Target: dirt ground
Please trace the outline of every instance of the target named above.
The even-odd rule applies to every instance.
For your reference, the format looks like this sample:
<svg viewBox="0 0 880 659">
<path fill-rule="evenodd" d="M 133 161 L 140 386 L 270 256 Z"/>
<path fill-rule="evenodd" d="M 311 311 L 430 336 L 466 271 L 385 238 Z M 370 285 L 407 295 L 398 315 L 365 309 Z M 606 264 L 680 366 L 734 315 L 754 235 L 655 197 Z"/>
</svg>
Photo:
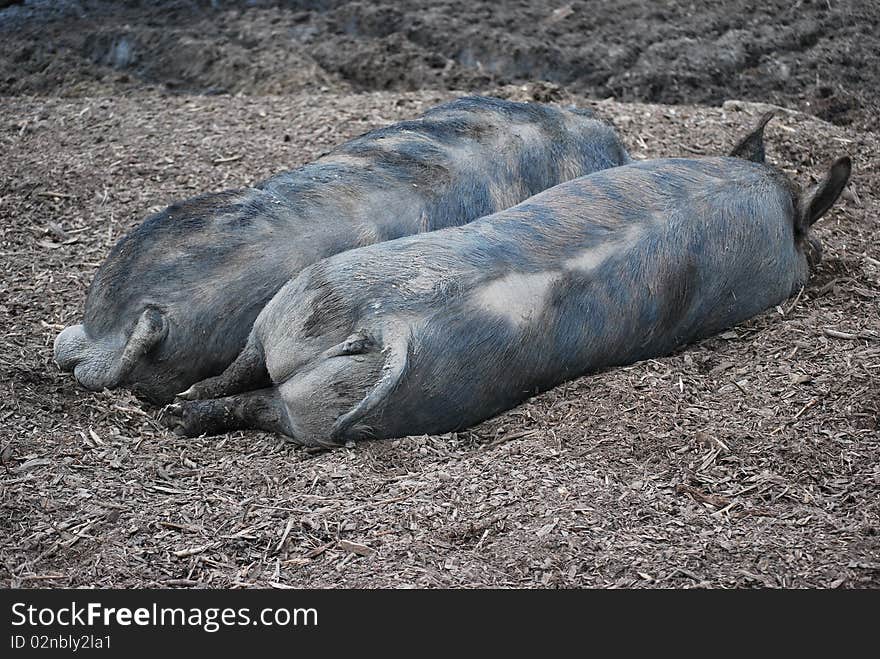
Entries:
<svg viewBox="0 0 880 659">
<path fill-rule="evenodd" d="M 493 86 L 542 80 L 594 98 L 674 104 L 686 103 L 718 105 L 730 98 L 776 103 L 803 110 L 837 124 L 875 124 L 880 102 L 880 8 L 874 0 L 724 0 L 603 0 L 546 2 L 479 0 L 398 0 L 351 2 L 346 0 L 236 1 L 155 0 L 122 2 L 102 0 L 31 0 L 11 5 L 0 17 L 0 31 L 6 55 L 0 57 L 0 94 L 115 94 L 149 85 L 180 92 L 274 94 L 325 88 L 381 91 L 433 89 L 478 90 Z"/>
<path fill-rule="evenodd" d="M 235 93 L 187 94 L 135 67 L 115 68 L 60 48 L 37 73 L 40 48 L 13 65 L 0 54 L 0 269 L 0 583 L 5 587 L 816 587 L 877 588 L 880 584 L 880 352 L 880 140 L 868 109 L 879 87 L 847 87 L 848 75 L 877 76 L 877 68 L 837 73 L 831 57 L 828 79 L 841 84 L 854 104 L 823 119 L 785 111 L 767 127 L 768 158 L 805 183 L 838 154 L 854 157 L 854 174 L 849 190 L 817 228 L 826 256 L 804 293 L 732 330 L 663 358 L 580 378 L 466 432 L 364 444 L 329 452 L 306 452 L 268 434 L 246 432 L 196 440 L 176 437 L 157 425 L 154 412 L 124 392 L 86 393 L 52 363 L 52 342 L 59 329 L 81 316 L 86 286 L 115 240 L 152 210 L 197 193 L 244 185 L 313 159 L 343 140 L 460 94 L 452 84 L 522 100 L 535 98 L 590 106 L 616 125 L 636 158 L 722 153 L 763 108 L 744 101 L 734 74 L 727 89 L 688 91 L 661 99 L 669 105 L 596 100 L 608 90 L 573 80 L 534 84 L 531 69 L 514 79 L 446 79 L 389 83 L 386 91 L 372 91 L 341 68 L 326 69 L 315 42 L 298 56 L 315 64 L 273 87 L 250 87 L 253 69 L 228 79 L 201 76 L 190 92 L 228 84 Z M 328 10 L 260 7 L 253 13 L 223 9 L 232 31 L 269 25 L 304 25 L 382 9 L 365 3 Z M 790 56 L 804 67 L 820 44 L 842 48 L 840 35 L 853 27 L 841 19 L 856 3 L 804 3 L 796 9 L 819 24 L 816 41 Z M 815 112 L 807 86 L 769 84 L 749 97 Z M 0 25 L 27 41 L 36 2 L 0 11 Z M 425 25 L 439 24 L 443 11 L 477 12 L 482 3 L 441 3 L 421 14 Z M 159 40 L 165 21 L 129 2 L 128 30 L 152 20 Z M 507 34 L 491 16 L 482 18 L 486 33 Z M 211 13 L 210 7 L 180 2 L 177 11 Z M 849 51 L 850 62 L 864 62 L 865 50 Z M 95 32 L 118 29 L 108 21 L 95 24 Z M 87 31 L 70 29 L 69 39 L 87 38 Z M 515 3 L 522 17 L 530 4 Z"/>
</svg>

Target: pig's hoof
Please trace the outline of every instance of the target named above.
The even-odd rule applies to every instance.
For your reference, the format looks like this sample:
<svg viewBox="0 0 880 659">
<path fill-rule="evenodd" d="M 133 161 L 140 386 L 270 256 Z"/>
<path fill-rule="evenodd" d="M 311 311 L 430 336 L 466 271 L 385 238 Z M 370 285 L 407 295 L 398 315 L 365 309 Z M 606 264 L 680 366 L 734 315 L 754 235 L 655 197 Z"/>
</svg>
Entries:
<svg viewBox="0 0 880 659">
<path fill-rule="evenodd" d="M 178 394 L 177 397 L 183 399 L 192 401 L 199 400 L 209 400 L 223 397 L 227 388 L 221 376 L 215 376 L 200 381 L 194 384 L 187 390 Z"/>
<path fill-rule="evenodd" d="M 217 378 L 208 378 L 208 379 L 195 383 L 185 391 L 177 394 L 178 398 L 191 401 L 217 398 L 218 396 L 214 394 L 213 389 L 216 389 L 211 385 Z"/>
<path fill-rule="evenodd" d="M 200 406 L 192 403 L 174 403 L 165 407 L 160 414 L 159 421 L 177 435 L 182 436 L 195 437 L 209 432 Z"/>
<path fill-rule="evenodd" d="M 187 400 L 195 400 L 200 397 L 197 392 L 197 386 L 193 385 L 185 391 L 178 393 L 175 397 Z"/>
<path fill-rule="evenodd" d="M 173 403 L 162 409 L 158 419 L 161 424 L 176 434 L 181 435 L 186 435 L 185 428 L 185 409 L 183 404 L 177 403 Z"/>
</svg>

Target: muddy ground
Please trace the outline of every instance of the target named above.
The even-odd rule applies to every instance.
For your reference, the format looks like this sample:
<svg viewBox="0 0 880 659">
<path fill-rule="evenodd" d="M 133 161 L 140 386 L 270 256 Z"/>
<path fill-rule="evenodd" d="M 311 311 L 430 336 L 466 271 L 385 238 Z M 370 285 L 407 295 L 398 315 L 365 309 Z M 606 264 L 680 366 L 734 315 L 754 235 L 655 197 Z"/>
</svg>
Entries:
<svg viewBox="0 0 880 659">
<path fill-rule="evenodd" d="M 111 2 L 104 0 L 31 0 L 13 5 L 0 14 L 0 34 L 6 55 L 0 57 L 0 94 L 115 94 L 149 85 L 180 92 L 274 94 L 324 88 L 361 90 L 484 89 L 491 86 L 544 80 L 591 97 L 673 104 L 685 103 L 718 105 L 731 98 L 777 103 L 803 110 L 837 124 L 875 124 L 880 102 L 880 8 L 874 0 L 730 0 L 720 3 L 709 0 L 605 0 L 544 2 L 477 0 L 412 0 L 364 2 L 333 0 L 266 1 L 178 0 Z"/>
<path fill-rule="evenodd" d="M 124 392 L 86 393 L 52 364 L 51 343 L 59 328 L 79 318 L 88 281 L 115 240 L 147 214 L 188 195 L 247 184 L 312 159 L 344 140 L 460 94 L 429 77 L 417 92 L 396 81 L 388 91 L 366 91 L 353 77 L 320 64 L 312 46 L 314 67 L 276 87 L 256 88 L 248 63 L 231 93 L 198 94 L 227 79 L 170 85 L 136 68 L 109 68 L 60 47 L 38 76 L 39 48 L 14 67 L 1 53 L 0 172 L 0 582 L 3 586 L 232 587 L 880 587 L 880 221 L 880 141 L 865 111 L 868 88 L 849 111 L 828 115 L 837 125 L 799 112 L 783 113 L 767 128 L 768 158 L 804 182 L 842 152 L 854 156 L 854 178 L 844 197 L 817 227 L 826 255 L 805 292 L 750 322 L 670 356 L 577 379 L 468 432 L 362 444 L 354 448 L 313 454 L 258 432 L 192 440 L 172 436 L 155 422 L 155 413 Z M 525 78 L 499 88 L 497 77 L 461 86 L 519 99 L 539 98 L 590 106 L 615 123 L 636 157 L 723 153 L 763 109 L 745 101 L 704 107 L 742 96 L 735 87 L 663 99 L 677 106 L 587 100 L 598 89 L 567 80 L 563 88 Z M 260 8 L 252 14 L 222 9 L 235 25 L 282 25 L 293 9 Z M 807 110 L 808 88 L 768 84 L 759 97 Z M 19 21 L 16 34 L 26 41 L 31 4 L 0 12 L 0 26 Z M 812 17 L 839 15 L 856 5 L 836 2 L 798 5 Z M 309 13 L 305 26 L 377 4 Z M 453 6 L 463 13 L 481 4 L 436 4 L 421 14 L 427 23 Z M 804 67 L 821 39 L 791 56 Z M 162 21 L 128 2 L 132 18 Z M 178 11 L 214 12 L 190 2 Z M 486 17 L 483 32 L 505 31 Z M 117 27 L 95 21 L 96 31 Z"/>
</svg>

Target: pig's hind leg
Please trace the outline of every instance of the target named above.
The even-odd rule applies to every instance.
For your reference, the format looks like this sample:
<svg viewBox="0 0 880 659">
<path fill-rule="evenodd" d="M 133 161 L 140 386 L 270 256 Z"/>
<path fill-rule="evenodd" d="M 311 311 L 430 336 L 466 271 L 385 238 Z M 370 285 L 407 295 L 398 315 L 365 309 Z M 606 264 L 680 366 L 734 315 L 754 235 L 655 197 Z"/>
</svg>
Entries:
<svg viewBox="0 0 880 659">
<path fill-rule="evenodd" d="M 160 415 L 160 421 L 176 434 L 186 436 L 212 435 L 235 430 L 254 429 L 292 436 L 288 414 L 276 387 L 267 388 L 227 397 L 207 400 L 181 401 L 167 406 Z"/>
<path fill-rule="evenodd" d="M 270 376 L 266 368 L 264 352 L 258 339 L 252 332 L 247 343 L 238 356 L 220 375 L 203 380 L 194 384 L 188 389 L 177 396 L 186 400 L 206 400 L 226 397 L 246 391 L 258 390 L 272 385 Z"/>
</svg>

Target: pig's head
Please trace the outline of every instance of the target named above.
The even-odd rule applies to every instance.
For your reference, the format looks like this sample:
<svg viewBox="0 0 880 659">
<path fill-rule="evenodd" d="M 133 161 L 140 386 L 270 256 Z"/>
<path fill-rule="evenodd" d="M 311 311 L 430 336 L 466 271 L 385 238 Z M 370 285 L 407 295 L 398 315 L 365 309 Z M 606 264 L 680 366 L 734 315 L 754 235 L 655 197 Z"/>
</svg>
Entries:
<svg viewBox="0 0 880 659">
<path fill-rule="evenodd" d="M 124 387 L 152 403 L 163 404 L 197 381 L 221 372 L 234 358 L 244 344 L 255 317 L 284 279 L 275 259 L 267 258 L 278 238 L 273 226 L 273 213 L 257 191 L 245 190 L 204 196 L 178 203 L 150 218 L 119 241 L 94 276 L 86 298 L 83 324 L 67 327 L 55 338 L 54 359 L 63 370 L 72 371 L 79 383 L 89 390 Z"/>
<path fill-rule="evenodd" d="M 789 179 L 786 175 L 776 168 L 771 168 L 778 179 L 791 193 L 792 201 L 795 247 L 800 258 L 798 283 L 805 283 L 811 269 L 821 261 L 822 253 L 821 243 L 814 237 L 810 235 L 810 229 L 833 205 L 847 184 L 851 171 L 851 160 L 847 155 L 834 162 L 819 183 L 805 190 Z M 764 128 L 776 112 L 772 110 L 762 115 L 753 129 L 736 144 L 729 155 L 761 164 L 765 164 Z"/>
</svg>

